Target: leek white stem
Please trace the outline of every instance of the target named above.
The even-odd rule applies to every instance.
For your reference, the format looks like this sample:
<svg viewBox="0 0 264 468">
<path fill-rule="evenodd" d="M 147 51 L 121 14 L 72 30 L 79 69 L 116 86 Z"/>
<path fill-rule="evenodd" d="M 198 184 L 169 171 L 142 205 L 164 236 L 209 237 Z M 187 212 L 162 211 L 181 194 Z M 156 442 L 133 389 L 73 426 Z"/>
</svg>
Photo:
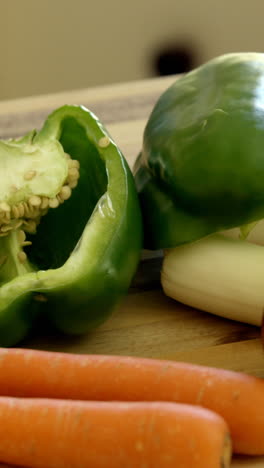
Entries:
<svg viewBox="0 0 264 468">
<path fill-rule="evenodd" d="M 244 240 L 234 239 L 218 234 L 216 234 L 195 242 L 172 249 L 166 251 L 162 269 L 161 280 L 165 294 L 187 305 L 231 319 L 259 326 L 261 325 L 264 306 L 264 247 Z"/>
</svg>

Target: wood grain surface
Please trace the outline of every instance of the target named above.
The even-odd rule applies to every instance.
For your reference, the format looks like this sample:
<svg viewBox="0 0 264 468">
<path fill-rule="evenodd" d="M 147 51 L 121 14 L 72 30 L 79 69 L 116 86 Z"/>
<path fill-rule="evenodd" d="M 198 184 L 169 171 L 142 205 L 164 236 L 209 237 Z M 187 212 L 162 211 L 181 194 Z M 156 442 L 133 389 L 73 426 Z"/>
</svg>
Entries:
<svg viewBox="0 0 264 468">
<path fill-rule="evenodd" d="M 162 252 L 153 253 L 144 251 L 138 271 L 131 286 L 129 293 L 122 301 L 107 322 L 91 333 L 81 337 L 65 337 L 44 328 L 41 333 L 35 331 L 22 345 L 38 349 L 58 350 L 67 352 L 127 355 L 179 360 L 247 372 L 264 378 L 264 354 L 260 340 L 260 330 L 252 326 L 220 318 L 207 313 L 190 308 L 168 298 L 162 292 L 159 278 L 162 261 Z M 89 108 L 104 122 L 112 136 L 120 147 L 132 168 L 136 157 L 141 148 L 144 127 L 153 106 L 162 92 L 174 81 L 176 77 L 170 77 L 83 90 L 79 90 L 50 95 L 0 102 L 0 139 L 20 136 L 33 128 L 39 129 L 47 115 L 58 106 L 66 104 L 81 104 Z M 250 458 L 236 457 L 232 464 L 233 468 L 264 467 L 264 458 Z"/>
</svg>

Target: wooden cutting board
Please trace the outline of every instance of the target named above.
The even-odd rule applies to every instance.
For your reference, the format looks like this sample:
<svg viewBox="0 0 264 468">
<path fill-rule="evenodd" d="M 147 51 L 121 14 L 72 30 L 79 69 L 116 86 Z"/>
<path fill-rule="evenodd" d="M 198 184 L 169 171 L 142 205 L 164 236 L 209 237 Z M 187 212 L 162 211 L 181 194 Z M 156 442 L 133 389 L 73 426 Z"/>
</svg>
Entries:
<svg viewBox="0 0 264 468">
<path fill-rule="evenodd" d="M 64 337 L 47 332 L 29 337 L 22 346 L 78 353 L 114 354 L 180 360 L 247 372 L 264 378 L 264 352 L 261 346 L 259 328 L 221 318 L 190 308 L 168 298 L 162 292 L 159 278 L 162 261 L 162 253 L 142 252 L 142 260 L 129 292 L 106 323 L 93 332 L 83 337 Z M 0 138 L 5 138 L 19 136 L 33 128 L 40 128 L 44 119 L 55 108 L 64 104 L 82 104 L 92 110 L 105 124 L 113 137 L 122 150 L 131 167 L 141 147 L 144 127 L 150 112 L 159 95 L 174 81 L 175 77 L 170 77 L 77 91 L 65 92 L 53 95 L 43 96 L 0 102 Z M 264 458 L 235 458 L 231 467 L 238 468 L 264 467 Z"/>
</svg>

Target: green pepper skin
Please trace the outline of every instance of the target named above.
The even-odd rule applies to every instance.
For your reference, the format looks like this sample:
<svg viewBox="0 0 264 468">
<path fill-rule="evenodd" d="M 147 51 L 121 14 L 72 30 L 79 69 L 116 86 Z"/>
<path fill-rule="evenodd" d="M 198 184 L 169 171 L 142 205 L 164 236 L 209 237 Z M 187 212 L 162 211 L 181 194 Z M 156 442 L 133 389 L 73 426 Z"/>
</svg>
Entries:
<svg viewBox="0 0 264 468">
<path fill-rule="evenodd" d="M 218 231 L 250 223 L 264 217 L 264 86 L 264 53 L 239 53 L 225 55 L 212 60 L 178 79 L 160 98 L 154 108 L 146 125 L 142 151 L 135 164 L 135 176 L 143 213 L 145 236 L 145 247 L 152 249 L 167 248 L 189 242 Z"/>
<path fill-rule="evenodd" d="M 40 131 L 35 136 L 35 142 L 40 145 L 49 140 L 58 140 L 67 153 L 80 161 L 80 178 L 77 186 L 73 191 L 71 198 L 58 208 L 51 210 L 42 219 L 36 234 L 32 235 L 32 246 L 27 248 L 27 255 L 35 270 L 15 278 L 0 287 L 0 346 L 13 346 L 26 336 L 39 314 L 43 314 L 58 329 L 67 334 L 83 334 L 102 323 L 114 309 L 128 289 L 139 262 L 142 245 L 142 222 L 137 192 L 132 174 L 122 154 L 95 115 L 83 107 L 75 106 L 64 106 L 51 114 Z M 100 140 L 106 137 L 110 139 L 107 145 L 100 145 Z"/>
</svg>

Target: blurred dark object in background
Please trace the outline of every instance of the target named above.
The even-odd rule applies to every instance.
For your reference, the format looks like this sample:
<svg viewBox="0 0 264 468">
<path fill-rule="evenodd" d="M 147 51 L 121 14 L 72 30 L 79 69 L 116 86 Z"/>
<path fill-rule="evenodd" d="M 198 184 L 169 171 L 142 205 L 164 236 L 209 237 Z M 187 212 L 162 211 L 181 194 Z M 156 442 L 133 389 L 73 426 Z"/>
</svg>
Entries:
<svg viewBox="0 0 264 468">
<path fill-rule="evenodd" d="M 196 63 L 195 57 L 195 53 L 188 47 L 182 46 L 173 45 L 161 48 L 160 51 L 155 54 L 153 63 L 154 71 L 155 75 L 159 76 L 163 76 L 177 74 L 185 73 L 189 71 L 195 67 Z"/>
</svg>

